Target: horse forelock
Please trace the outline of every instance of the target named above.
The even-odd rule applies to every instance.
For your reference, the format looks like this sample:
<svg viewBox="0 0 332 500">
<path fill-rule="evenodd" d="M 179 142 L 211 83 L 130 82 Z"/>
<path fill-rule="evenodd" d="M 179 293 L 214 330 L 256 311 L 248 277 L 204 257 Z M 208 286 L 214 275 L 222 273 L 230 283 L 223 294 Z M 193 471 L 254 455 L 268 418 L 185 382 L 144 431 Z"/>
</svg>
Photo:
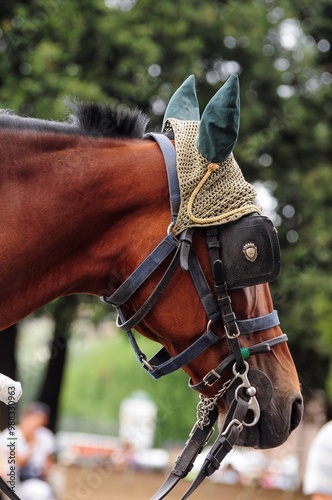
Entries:
<svg viewBox="0 0 332 500">
<path fill-rule="evenodd" d="M 41 132 L 51 132 L 61 134 L 73 134 L 97 137 L 114 138 L 143 138 L 148 121 L 147 117 L 144 113 L 137 109 L 130 109 L 97 103 L 81 102 L 77 100 L 66 99 L 66 104 L 71 113 L 67 121 L 60 122 L 19 116 L 14 114 L 7 110 L 0 110 L 0 129 L 23 130 L 27 130 Z"/>
</svg>

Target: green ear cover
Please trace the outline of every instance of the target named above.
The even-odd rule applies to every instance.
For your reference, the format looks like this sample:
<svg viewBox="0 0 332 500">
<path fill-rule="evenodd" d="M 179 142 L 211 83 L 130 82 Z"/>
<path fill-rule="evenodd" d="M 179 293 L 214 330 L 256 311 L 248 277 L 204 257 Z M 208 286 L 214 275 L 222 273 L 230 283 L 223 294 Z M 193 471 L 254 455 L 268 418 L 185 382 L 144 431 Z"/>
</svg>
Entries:
<svg viewBox="0 0 332 500">
<path fill-rule="evenodd" d="M 181 120 L 198 121 L 200 120 L 199 107 L 196 94 L 195 83 L 195 79 L 193 74 L 186 79 L 176 92 L 172 96 L 165 111 L 162 129 L 163 130 L 166 122 L 168 118 L 175 118 Z"/>
<path fill-rule="evenodd" d="M 236 143 L 239 129 L 240 112 L 239 84 L 237 75 L 233 73 L 226 82 L 210 101 L 206 107 L 203 113 L 199 130 L 197 146 L 202 155 L 211 162 L 220 163 L 226 159 L 232 151 Z"/>
</svg>

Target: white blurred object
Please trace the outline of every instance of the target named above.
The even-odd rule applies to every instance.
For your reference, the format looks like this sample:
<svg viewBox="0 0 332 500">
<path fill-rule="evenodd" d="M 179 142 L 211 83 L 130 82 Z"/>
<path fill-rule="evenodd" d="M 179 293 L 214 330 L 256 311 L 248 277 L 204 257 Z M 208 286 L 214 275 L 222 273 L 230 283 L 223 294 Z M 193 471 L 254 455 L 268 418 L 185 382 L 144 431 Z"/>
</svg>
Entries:
<svg viewBox="0 0 332 500">
<path fill-rule="evenodd" d="M 19 484 L 18 492 L 21 498 L 25 500 L 55 500 L 52 490 L 49 484 L 39 479 L 30 479 Z"/>
<path fill-rule="evenodd" d="M 120 407 L 120 426 L 119 433 L 120 439 L 124 444 L 128 444 L 135 449 L 144 449 L 151 448 L 153 445 L 157 412 L 157 408 L 155 404 L 144 391 L 136 391 L 129 397 L 123 400 Z"/>
<path fill-rule="evenodd" d="M 1 401 L 8 405 L 16 403 L 20 398 L 22 394 L 22 390 L 21 383 L 17 382 L 6 376 L 0 373 L 0 401 Z"/>
<path fill-rule="evenodd" d="M 169 463 L 169 453 L 165 450 L 157 448 L 153 449 L 144 449 L 136 451 L 134 455 L 134 461 L 136 465 L 144 469 L 161 470 L 167 467 Z"/>
</svg>

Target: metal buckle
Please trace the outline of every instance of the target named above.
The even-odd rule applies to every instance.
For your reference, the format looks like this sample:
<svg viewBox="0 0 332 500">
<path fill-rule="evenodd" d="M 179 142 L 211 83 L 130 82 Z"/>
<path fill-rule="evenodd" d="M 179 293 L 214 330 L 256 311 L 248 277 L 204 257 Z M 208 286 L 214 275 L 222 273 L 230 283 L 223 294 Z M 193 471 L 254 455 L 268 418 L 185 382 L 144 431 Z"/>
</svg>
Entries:
<svg viewBox="0 0 332 500">
<path fill-rule="evenodd" d="M 153 371 L 155 369 L 146 359 L 142 358 L 141 357 L 141 361 L 144 366 L 150 371 Z"/>
<path fill-rule="evenodd" d="M 121 328 L 122 324 L 120 321 L 119 313 L 118 315 L 117 313 L 116 320 L 116 327 Z"/>
<path fill-rule="evenodd" d="M 206 385 L 210 387 L 216 383 L 221 377 L 213 368 L 209 373 L 204 376 L 202 380 L 204 383 Z M 209 383 L 207 379 L 212 373 L 216 378 L 212 383 Z"/>
<path fill-rule="evenodd" d="M 240 336 L 240 331 L 238 325 L 236 321 L 234 321 L 235 326 L 236 328 L 236 332 L 232 335 L 230 332 L 229 325 L 228 323 L 224 324 L 225 331 L 228 338 L 230 339 L 234 339 Z"/>
</svg>

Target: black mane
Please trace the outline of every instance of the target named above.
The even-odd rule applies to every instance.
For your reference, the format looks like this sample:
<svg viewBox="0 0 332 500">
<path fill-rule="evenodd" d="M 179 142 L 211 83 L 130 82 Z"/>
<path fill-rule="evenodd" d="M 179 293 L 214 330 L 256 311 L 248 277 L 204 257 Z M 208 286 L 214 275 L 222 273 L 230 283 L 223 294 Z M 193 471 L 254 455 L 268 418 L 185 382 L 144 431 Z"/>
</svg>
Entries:
<svg viewBox="0 0 332 500">
<path fill-rule="evenodd" d="M 145 114 L 137 109 L 127 109 L 123 107 L 116 108 L 112 106 L 96 103 L 87 103 L 74 100 L 66 100 L 66 104 L 72 113 L 66 121 L 61 122 L 17 116 L 4 110 L 0 110 L 0 129 L 28 130 L 42 132 L 52 132 L 62 134 L 72 134 L 98 137 L 121 138 L 142 138 L 145 132 L 148 120 Z"/>
</svg>

